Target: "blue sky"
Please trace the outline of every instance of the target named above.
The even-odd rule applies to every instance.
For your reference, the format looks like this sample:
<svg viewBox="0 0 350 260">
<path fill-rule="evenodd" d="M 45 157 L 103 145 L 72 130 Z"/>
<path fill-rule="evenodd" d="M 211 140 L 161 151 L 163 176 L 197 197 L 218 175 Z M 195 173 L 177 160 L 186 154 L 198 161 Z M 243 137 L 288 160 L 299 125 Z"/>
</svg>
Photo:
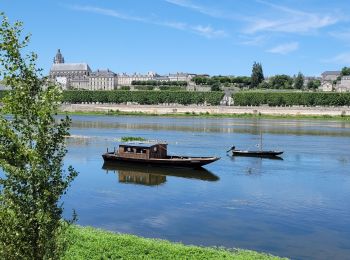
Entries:
<svg viewBox="0 0 350 260">
<path fill-rule="evenodd" d="M 107 68 L 119 73 L 124 72 L 128 73 L 153 71 L 163 74 L 175 72 L 207 73 L 211 75 L 250 75 L 253 61 L 261 62 L 266 76 L 277 74 L 296 74 L 300 71 L 306 75 L 317 75 L 326 70 L 337 70 L 350 65 L 350 18 L 348 1 L 320 1 L 312 0 L 302 1 L 282 0 L 278 1 L 266 0 L 111 0 L 65 0 L 59 1 L 37 0 L 33 1 L 13 0 L 0 0 L 0 10 L 5 12 L 11 20 L 20 20 L 24 22 L 25 31 L 32 34 L 30 49 L 39 55 L 38 65 L 48 72 L 57 49 L 60 48 L 67 62 L 87 62 L 93 70 Z"/>
</svg>

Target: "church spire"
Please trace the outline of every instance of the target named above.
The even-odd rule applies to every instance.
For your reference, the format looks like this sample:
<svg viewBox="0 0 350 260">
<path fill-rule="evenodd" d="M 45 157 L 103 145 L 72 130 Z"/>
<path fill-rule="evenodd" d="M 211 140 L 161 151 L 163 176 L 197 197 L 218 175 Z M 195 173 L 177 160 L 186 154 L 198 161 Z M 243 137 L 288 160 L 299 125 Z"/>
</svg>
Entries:
<svg viewBox="0 0 350 260">
<path fill-rule="evenodd" d="M 58 49 L 56 56 L 55 56 L 53 61 L 54 61 L 55 64 L 64 63 L 64 58 L 60 51 L 60 49 Z"/>
</svg>

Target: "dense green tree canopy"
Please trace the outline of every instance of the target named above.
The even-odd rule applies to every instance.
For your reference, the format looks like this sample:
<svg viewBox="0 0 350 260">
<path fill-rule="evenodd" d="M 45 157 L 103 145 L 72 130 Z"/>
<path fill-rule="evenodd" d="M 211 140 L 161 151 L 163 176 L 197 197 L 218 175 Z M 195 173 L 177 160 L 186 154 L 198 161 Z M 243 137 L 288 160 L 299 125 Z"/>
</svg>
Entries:
<svg viewBox="0 0 350 260">
<path fill-rule="evenodd" d="M 61 91 L 40 76 L 40 71 L 35 67 L 36 56 L 33 52 L 25 56 L 21 55 L 29 41 L 29 36 L 22 37 L 22 23 L 17 22 L 12 25 L 5 16 L 1 13 L 0 38 L 0 78 L 3 77 L 5 83 L 11 89 L 2 100 L 3 105 L 0 111 L 0 166 L 4 173 L 4 177 L 0 178 L 0 259 L 58 259 L 63 251 L 60 235 L 66 230 L 62 215 L 63 209 L 59 202 L 71 182 L 78 173 L 70 166 L 67 172 L 63 171 L 63 159 L 66 153 L 65 142 L 65 137 L 68 133 L 70 119 L 66 117 L 58 121 L 53 117 L 57 112 L 61 95 Z"/>
<path fill-rule="evenodd" d="M 260 63 L 254 62 L 252 69 L 251 80 L 251 87 L 254 88 L 258 87 L 258 86 L 264 79 L 263 71 L 262 66 Z"/>
<path fill-rule="evenodd" d="M 294 81 L 294 88 L 297 89 L 302 89 L 304 85 L 304 77 L 302 73 L 300 71 Z"/>
</svg>

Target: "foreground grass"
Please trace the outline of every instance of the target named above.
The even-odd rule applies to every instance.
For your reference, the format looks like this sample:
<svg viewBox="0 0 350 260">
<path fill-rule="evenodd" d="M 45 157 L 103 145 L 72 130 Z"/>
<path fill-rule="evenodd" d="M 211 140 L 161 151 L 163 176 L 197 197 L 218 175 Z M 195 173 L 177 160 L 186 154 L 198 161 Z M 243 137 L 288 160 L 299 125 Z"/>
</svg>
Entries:
<svg viewBox="0 0 350 260">
<path fill-rule="evenodd" d="M 75 112 L 67 112 L 67 114 L 72 115 L 91 115 L 126 116 L 148 116 L 171 117 L 187 117 L 210 118 L 231 118 L 254 119 L 282 119 L 303 120 L 308 119 L 313 120 L 311 119 L 318 120 L 328 120 L 345 121 L 350 122 L 350 116 L 340 116 L 318 115 L 280 115 L 258 114 L 247 113 L 239 114 L 226 114 L 204 113 L 196 113 L 192 112 L 184 113 L 177 113 L 159 114 L 139 112 L 126 112 L 118 111 L 98 112 L 100 111 L 90 112 L 77 111 Z M 62 114 L 66 114 L 63 111 Z"/>
<path fill-rule="evenodd" d="M 255 259 L 281 259 L 281 258 L 270 255 L 247 250 L 240 250 L 236 249 L 232 250 L 200 247 L 196 246 L 188 246 L 178 243 L 171 243 L 164 240 L 148 239 L 126 234 L 119 234 L 88 227 L 80 227 L 74 226 L 69 234 L 68 238 L 71 242 L 64 259 L 240 259 L 244 260 Z"/>
</svg>

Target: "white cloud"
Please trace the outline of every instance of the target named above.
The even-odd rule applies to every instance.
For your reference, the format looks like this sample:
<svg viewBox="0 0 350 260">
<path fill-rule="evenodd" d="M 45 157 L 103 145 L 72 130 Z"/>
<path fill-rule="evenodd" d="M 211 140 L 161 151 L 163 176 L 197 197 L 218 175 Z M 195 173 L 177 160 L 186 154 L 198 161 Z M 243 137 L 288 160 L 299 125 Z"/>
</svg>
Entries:
<svg viewBox="0 0 350 260">
<path fill-rule="evenodd" d="M 274 47 L 266 51 L 268 52 L 278 54 L 287 54 L 296 50 L 299 48 L 299 43 L 297 42 L 292 42 L 290 43 L 282 44 Z"/>
<path fill-rule="evenodd" d="M 333 57 L 323 60 L 323 62 L 329 63 L 333 63 L 345 65 L 350 65 L 350 52 L 343 52 L 345 53 L 341 53 Z"/>
<path fill-rule="evenodd" d="M 193 31 L 197 32 L 199 34 L 204 36 L 208 38 L 220 37 L 224 37 L 228 35 L 227 34 L 225 31 L 221 30 L 216 30 L 211 27 L 212 26 L 208 26 L 196 25 L 198 26 L 193 26 L 191 27 Z"/>
<path fill-rule="evenodd" d="M 266 35 L 252 36 L 241 35 L 238 37 L 242 39 L 239 43 L 244 45 L 253 46 L 260 46 L 264 45 L 268 38 Z"/>
<path fill-rule="evenodd" d="M 341 31 L 334 31 L 329 33 L 329 35 L 335 38 L 346 41 L 350 43 L 350 30 L 345 30 Z"/>
<path fill-rule="evenodd" d="M 246 18 L 249 24 L 245 31 L 247 33 L 253 33 L 266 31 L 273 32 L 298 33 L 304 33 L 313 31 L 335 24 L 340 21 L 341 17 L 339 15 L 329 14 L 320 14 L 312 12 L 306 12 L 299 10 L 290 8 L 285 6 L 273 4 L 265 1 L 256 1 L 271 8 L 279 12 L 272 14 L 272 19 L 260 18 Z M 282 13 L 282 18 L 278 18 L 275 16 L 280 16 Z"/>
<path fill-rule="evenodd" d="M 209 38 L 224 37 L 228 34 L 223 30 L 219 30 L 215 29 L 210 26 L 196 25 L 191 25 L 186 23 L 178 22 L 161 21 L 153 18 L 144 18 L 136 16 L 131 16 L 127 14 L 122 13 L 115 10 L 91 6 L 71 5 L 73 6 L 68 6 L 69 8 L 77 11 L 81 11 L 95 13 L 102 15 L 114 17 L 120 19 L 133 21 L 145 23 L 162 26 L 168 27 L 193 33 Z"/>
<path fill-rule="evenodd" d="M 196 4 L 194 4 L 191 2 L 187 0 L 164 0 L 167 2 L 171 4 L 186 8 L 191 9 L 198 12 L 212 17 L 219 18 L 223 18 L 227 15 L 224 15 L 222 11 L 215 9 L 211 8 Z"/>
</svg>

